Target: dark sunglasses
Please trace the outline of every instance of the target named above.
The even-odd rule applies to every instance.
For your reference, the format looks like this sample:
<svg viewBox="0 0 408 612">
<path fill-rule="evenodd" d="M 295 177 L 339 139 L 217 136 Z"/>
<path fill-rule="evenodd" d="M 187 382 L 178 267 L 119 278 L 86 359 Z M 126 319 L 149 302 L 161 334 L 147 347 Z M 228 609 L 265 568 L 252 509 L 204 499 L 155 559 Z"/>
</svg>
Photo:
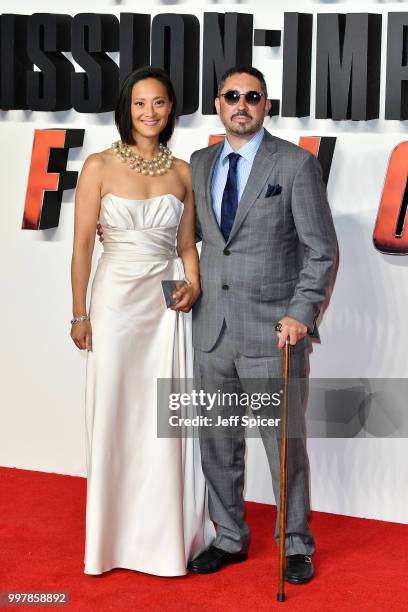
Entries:
<svg viewBox="0 0 408 612">
<path fill-rule="evenodd" d="M 224 99 L 227 104 L 231 106 L 236 105 L 240 100 L 241 96 L 244 96 L 247 104 L 253 106 L 258 105 L 264 93 L 255 91 L 252 90 L 241 94 L 238 90 L 229 90 L 225 93 L 219 95 L 225 98 Z"/>
</svg>

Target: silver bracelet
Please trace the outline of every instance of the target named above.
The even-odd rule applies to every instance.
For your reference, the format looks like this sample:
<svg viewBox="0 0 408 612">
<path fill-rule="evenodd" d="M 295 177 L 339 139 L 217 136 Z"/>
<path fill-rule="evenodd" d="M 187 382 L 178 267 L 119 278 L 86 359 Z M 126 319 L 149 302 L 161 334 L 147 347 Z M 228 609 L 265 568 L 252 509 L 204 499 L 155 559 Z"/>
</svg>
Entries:
<svg viewBox="0 0 408 612">
<path fill-rule="evenodd" d="M 71 325 L 77 323 L 84 321 L 90 321 L 90 319 L 89 315 L 81 315 L 83 316 L 75 317 L 70 321 Z"/>
</svg>

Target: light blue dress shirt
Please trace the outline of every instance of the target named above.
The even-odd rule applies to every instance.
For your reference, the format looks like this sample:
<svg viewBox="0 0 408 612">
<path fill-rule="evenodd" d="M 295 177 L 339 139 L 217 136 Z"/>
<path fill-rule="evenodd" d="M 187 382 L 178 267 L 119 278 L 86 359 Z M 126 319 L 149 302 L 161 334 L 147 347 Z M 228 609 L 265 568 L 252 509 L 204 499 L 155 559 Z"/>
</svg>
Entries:
<svg viewBox="0 0 408 612">
<path fill-rule="evenodd" d="M 228 154 L 232 152 L 240 153 L 241 157 L 238 161 L 237 168 L 237 179 L 238 201 L 239 202 L 246 185 L 253 163 L 256 154 L 264 136 L 264 128 L 262 127 L 251 139 L 237 151 L 233 149 L 226 138 L 225 138 L 223 147 L 214 168 L 211 185 L 212 204 L 215 216 L 219 226 L 221 222 L 221 205 L 229 168 Z"/>
</svg>

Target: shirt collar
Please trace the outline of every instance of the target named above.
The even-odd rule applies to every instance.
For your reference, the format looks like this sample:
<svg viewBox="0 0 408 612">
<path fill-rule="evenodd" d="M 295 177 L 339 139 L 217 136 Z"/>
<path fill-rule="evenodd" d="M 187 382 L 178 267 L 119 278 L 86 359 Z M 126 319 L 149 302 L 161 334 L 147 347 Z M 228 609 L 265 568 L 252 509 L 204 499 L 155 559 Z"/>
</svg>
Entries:
<svg viewBox="0 0 408 612">
<path fill-rule="evenodd" d="M 264 128 L 262 127 L 259 131 L 255 133 L 251 140 L 244 145 L 236 151 L 233 149 L 227 139 L 225 138 L 223 147 L 220 158 L 221 163 L 224 163 L 229 153 L 236 152 L 249 162 L 253 164 L 253 161 L 264 136 Z"/>
</svg>

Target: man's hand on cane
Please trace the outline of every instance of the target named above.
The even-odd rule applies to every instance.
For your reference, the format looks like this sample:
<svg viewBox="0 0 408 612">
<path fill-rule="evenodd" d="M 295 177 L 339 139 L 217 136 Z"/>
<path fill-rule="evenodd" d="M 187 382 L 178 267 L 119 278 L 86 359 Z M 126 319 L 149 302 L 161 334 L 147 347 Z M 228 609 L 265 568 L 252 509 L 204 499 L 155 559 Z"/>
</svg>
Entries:
<svg viewBox="0 0 408 612">
<path fill-rule="evenodd" d="M 291 345 L 296 345 L 297 342 L 301 340 L 307 335 L 308 331 L 307 326 L 293 318 L 285 316 L 278 322 L 275 328 L 279 340 L 278 345 L 281 350 L 285 345 L 286 339 L 288 338 Z"/>
</svg>

